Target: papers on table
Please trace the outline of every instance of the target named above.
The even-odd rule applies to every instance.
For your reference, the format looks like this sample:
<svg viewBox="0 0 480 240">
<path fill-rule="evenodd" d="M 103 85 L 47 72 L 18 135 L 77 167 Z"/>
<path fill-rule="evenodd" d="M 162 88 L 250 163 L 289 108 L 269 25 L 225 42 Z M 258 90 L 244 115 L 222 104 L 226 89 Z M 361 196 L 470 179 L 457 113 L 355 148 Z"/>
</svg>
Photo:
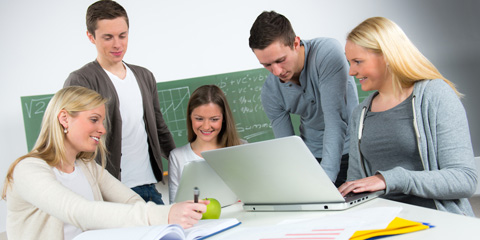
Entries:
<svg viewBox="0 0 480 240">
<path fill-rule="evenodd" d="M 378 207 L 354 211 L 344 212 L 338 214 L 315 218 L 295 220 L 285 220 L 274 226 L 244 228 L 242 231 L 229 235 L 224 236 L 230 239 L 243 239 L 275 240 L 310 239 L 323 239 L 336 240 L 349 239 L 357 230 L 363 230 L 384 229 L 392 222 L 402 209 L 401 207 Z"/>
</svg>

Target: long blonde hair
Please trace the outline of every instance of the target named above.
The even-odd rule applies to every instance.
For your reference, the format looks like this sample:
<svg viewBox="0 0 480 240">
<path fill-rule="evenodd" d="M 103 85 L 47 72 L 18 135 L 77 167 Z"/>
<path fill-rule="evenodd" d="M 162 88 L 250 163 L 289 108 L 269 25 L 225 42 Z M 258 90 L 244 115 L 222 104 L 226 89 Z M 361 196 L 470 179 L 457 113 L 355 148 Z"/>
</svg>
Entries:
<svg viewBox="0 0 480 240">
<path fill-rule="evenodd" d="M 459 97 L 463 96 L 458 91 L 453 83 L 446 79 L 428 59 L 420 52 L 396 23 L 384 17 L 373 17 L 365 20 L 352 30 L 347 36 L 347 40 L 372 51 L 383 55 L 392 76 L 394 91 L 398 90 L 401 92 L 403 88 L 412 86 L 415 82 L 427 79 L 441 79 L 448 83 Z"/>
<path fill-rule="evenodd" d="M 32 150 L 27 154 L 15 160 L 10 166 L 7 173 L 2 194 L 2 199 L 6 199 L 6 195 L 7 189 L 13 181 L 13 172 L 17 164 L 24 159 L 30 157 L 38 158 L 43 160 L 51 166 L 55 166 L 62 165 L 66 157 L 66 151 L 64 143 L 65 139 L 65 135 L 64 130 L 58 119 L 58 115 L 62 110 L 66 110 L 69 115 L 73 117 L 77 116 L 79 112 L 91 110 L 105 104 L 108 101 L 95 91 L 79 86 L 72 86 L 61 89 L 57 92 L 50 101 L 45 111 L 42 121 L 40 134 Z M 106 149 L 104 144 L 105 140 L 105 135 L 103 135 L 95 152 L 81 152 L 77 155 L 77 159 L 81 159 L 85 161 L 90 161 L 94 160 L 97 154 L 100 153 L 102 167 L 105 167 L 105 161 Z"/>
</svg>

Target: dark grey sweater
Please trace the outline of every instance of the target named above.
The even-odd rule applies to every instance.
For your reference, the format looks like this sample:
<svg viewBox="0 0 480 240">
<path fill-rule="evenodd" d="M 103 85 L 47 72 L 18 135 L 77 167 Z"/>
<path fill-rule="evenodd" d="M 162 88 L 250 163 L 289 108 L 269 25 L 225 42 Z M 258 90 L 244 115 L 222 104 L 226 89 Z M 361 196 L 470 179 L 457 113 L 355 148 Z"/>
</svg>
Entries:
<svg viewBox="0 0 480 240">
<path fill-rule="evenodd" d="M 69 74 L 63 86 L 83 86 L 96 91 L 110 100 L 107 104 L 107 114 L 108 118 L 107 125 L 107 130 L 106 145 L 108 152 L 106 169 L 116 178 L 121 179 L 121 157 L 122 151 L 121 147 L 122 131 L 122 121 L 120 113 L 118 96 L 114 86 L 107 74 L 96 60 Z M 145 125 L 148 138 L 149 152 L 152 169 L 157 180 L 162 182 L 163 178 L 162 156 L 168 159 L 171 150 L 175 148 L 175 144 L 172 136 L 163 118 L 160 108 L 155 78 L 151 72 L 145 68 L 138 66 L 124 63 L 133 71 L 141 92 L 143 103 Z"/>
</svg>

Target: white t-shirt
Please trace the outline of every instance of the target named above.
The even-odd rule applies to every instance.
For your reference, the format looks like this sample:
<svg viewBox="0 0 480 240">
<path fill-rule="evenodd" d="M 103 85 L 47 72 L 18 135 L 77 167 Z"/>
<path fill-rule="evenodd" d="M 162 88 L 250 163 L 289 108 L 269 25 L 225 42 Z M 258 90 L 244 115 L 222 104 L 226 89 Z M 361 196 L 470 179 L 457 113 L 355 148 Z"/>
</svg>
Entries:
<svg viewBox="0 0 480 240">
<path fill-rule="evenodd" d="M 182 147 L 176 148 L 170 152 L 169 161 L 168 173 L 169 181 L 168 179 L 169 193 L 169 201 L 171 205 L 174 202 L 179 183 L 181 178 L 184 167 L 186 164 L 192 161 L 205 160 L 199 156 L 195 154 L 191 147 L 190 142 Z"/>
<path fill-rule="evenodd" d="M 121 182 L 130 188 L 143 185 L 157 182 L 153 172 L 148 151 L 147 135 L 145 127 L 142 96 L 137 81 L 132 71 L 125 64 L 126 74 L 125 79 L 121 79 L 113 74 L 106 70 L 105 71 L 110 78 L 116 89 L 119 101 L 119 108 L 122 121 L 122 141 L 121 172 Z"/>
<path fill-rule="evenodd" d="M 71 173 L 65 173 L 58 170 L 57 168 L 53 167 L 53 170 L 58 181 L 60 182 L 67 188 L 88 200 L 92 201 L 94 200 L 93 193 L 92 189 L 88 181 L 80 167 L 75 164 L 75 170 Z M 70 240 L 82 232 L 82 230 L 73 225 L 68 223 L 64 223 L 64 240 Z"/>
</svg>

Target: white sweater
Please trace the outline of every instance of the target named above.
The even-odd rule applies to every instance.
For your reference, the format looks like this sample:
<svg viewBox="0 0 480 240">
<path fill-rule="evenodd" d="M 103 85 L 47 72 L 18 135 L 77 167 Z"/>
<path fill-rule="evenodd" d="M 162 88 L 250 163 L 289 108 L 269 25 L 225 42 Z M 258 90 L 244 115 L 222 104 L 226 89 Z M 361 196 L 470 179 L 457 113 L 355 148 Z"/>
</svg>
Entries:
<svg viewBox="0 0 480 240">
<path fill-rule="evenodd" d="M 81 168 L 92 188 L 95 201 L 90 201 L 78 195 L 62 185 L 56 178 L 51 166 L 41 159 L 33 158 L 26 158 L 18 163 L 13 174 L 13 182 L 7 193 L 7 236 L 9 240 L 47 239 L 52 240 L 63 239 L 63 224 L 67 222 L 83 230 L 124 227 L 146 225 L 154 225 L 167 224 L 170 206 L 163 206 L 150 202 L 146 203 L 143 199 L 130 189 L 125 186 L 100 166 L 93 161 L 87 162 L 77 159 L 77 166 Z"/>
</svg>

